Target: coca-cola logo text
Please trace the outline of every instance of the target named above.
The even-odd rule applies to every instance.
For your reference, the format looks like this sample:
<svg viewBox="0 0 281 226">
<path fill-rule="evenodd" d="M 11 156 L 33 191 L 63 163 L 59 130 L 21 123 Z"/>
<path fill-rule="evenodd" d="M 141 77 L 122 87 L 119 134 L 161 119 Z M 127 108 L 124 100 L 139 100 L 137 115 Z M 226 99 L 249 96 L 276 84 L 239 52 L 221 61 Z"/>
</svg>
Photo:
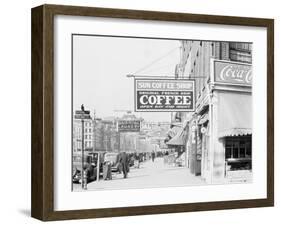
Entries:
<svg viewBox="0 0 281 226">
<path fill-rule="evenodd" d="M 244 84 L 251 85 L 252 83 L 252 70 L 250 65 L 231 64 L 227 63 L 217 62 L 218 63 L 217 66 L 216 81 L 220 82 L 233 83 Z"/>
</svg>

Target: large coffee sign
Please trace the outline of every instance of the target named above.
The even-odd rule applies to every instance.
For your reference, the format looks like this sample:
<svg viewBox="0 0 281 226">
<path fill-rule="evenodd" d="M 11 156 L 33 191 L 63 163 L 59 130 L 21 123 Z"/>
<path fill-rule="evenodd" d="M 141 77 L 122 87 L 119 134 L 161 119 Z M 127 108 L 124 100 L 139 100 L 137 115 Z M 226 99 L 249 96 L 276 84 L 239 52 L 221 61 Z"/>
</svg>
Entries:
<svg viewBox="0 0 281 226">
<path fill-rule="evenodd" d="M 177 79 L 179 80 L 171 79 L 160 79 L 156 80 L 152 79 L 135 79 L 135 111 L 146 111 L 171 112 L 190 111 L 194 111 L 194 80 L 189 80 Z"/>
<path fill-rule="evenodd" d="M 118 132 L 140 132 L 140 120 L 119 120 L 118 123 Z"/>
<path fill-rule="evenodd" d="M 219 61 L 214 61 L 214 78 L 215 82 L 225 83 L 229 84 L 246 85 L 252 85 L 252 66 L 248 64 L 235 63 L 231 62 Z"/>
</svg>

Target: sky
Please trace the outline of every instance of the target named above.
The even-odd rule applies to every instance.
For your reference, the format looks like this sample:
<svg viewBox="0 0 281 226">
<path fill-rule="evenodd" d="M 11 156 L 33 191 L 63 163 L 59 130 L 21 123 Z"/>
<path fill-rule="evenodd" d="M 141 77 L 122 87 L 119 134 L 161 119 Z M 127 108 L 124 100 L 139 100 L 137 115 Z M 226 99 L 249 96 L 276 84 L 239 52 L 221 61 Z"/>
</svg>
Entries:
<svg viewBox="0 0 281 226">
<path fill-rule="evenodd" d="M 73 35 L 73 110 L 79 110 L 81 105 L 84 104 L 86 110 L 96 111 L 96 117 L 102 118 L 110 116 L 120 116 L 123 112 L 116 113 L 115 110 L 134 110 L 134 79 L 126 76 L 128 74 L 139 74 L 149 76 L 174 76 L 175 68 L 180 59 L 180 42 L 176 40 L 148 39 L 138 38 L 107 37 L 97 36 L 89 36 Z M 148 121 L 170 121 L 170 113 L 148 112 L 134 113 L 136 116 L 141 117 Z"/>
</svg>

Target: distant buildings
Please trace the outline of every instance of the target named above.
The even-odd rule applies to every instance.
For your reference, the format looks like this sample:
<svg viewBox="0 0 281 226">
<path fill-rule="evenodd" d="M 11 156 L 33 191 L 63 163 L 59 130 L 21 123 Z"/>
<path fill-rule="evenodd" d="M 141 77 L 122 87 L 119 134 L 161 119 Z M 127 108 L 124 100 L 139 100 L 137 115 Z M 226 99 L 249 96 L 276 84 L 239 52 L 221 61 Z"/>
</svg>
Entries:
<svg viewBox="0 0 281 226">
<path fill-rule="evenodd" d="M 134 114 L 124 114 L 121 118 L 113 117 L 107 117 L 103 119 L 99 118 L 92 118 L 88 110 L 84 122 L 84 147 L 86 152 L 91 152 L 95 151 L 104 152 L 115 152 L 119 151 L 134 152 L 150 152 L 156 149 L 165 148 L 166 146 L 164 142 L 169 126 L 170 122 L 162 122 L 158 123 L 152 122 L 147 122 L 141 118 L 137 118 Z M 82 149 L 82 130 L 81 111 L 76 111 L 73 120 L 73 153 L 79 153 Z M 117 130 L 118 120 L 140 120 L 140 132 L 118 132 Z"/>
</svg>

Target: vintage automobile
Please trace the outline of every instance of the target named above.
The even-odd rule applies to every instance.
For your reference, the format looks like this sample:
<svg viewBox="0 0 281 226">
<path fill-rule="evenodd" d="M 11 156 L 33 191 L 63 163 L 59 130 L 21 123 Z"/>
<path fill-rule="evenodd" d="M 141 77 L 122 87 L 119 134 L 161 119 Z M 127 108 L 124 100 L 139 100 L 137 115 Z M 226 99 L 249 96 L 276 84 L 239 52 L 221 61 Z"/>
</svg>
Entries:
<svg viewBox="0 0 281 226">
<path fill-rule="evenodd" d="M 83 162 L 84 167 L 83 169 L 87 179 L 87 183 L 91 182 L 97 179 L 97 175 L 98 171 L 97 172 L 98 156 L 99 158 L 99 176 L 102 175 L 103 166 L 102 168 L 104 153 L 105 152 L 92 152 L 94 153 L 89 153 L 84 156 L 84 164 Z M 81 183 L 81 175 L 82 163 L 82 159 L 81 154 L 77 155 L 74 155 L 73 158 L 73 167 L 72 165 L 73 171 L 73 178 L 72 176 L 73 183 Z"/>
<path fill-rule="evenodd" d="M 107 152 L 106 154 L 105 152 L 104 158 L 104 162 L 110 162 L 111 166 L 111 171 L 113 172 L 117 172 L 121 173 L 122 171 L 122 166 L 119 161 L 120 161 L 120 153 L 114 152 Z"/>
<path fill-rule="evenodd" d="M 87 183 L 91 182 L 97 179 L 97 169 L 94 165 L 87 163 L 84 166 L 84 175 L 85 175 L 87 179 Z M 74 170 L 73 179 L 73 183 L 81 183 L 81 167 L 76 167 Z"/>
</svg>

